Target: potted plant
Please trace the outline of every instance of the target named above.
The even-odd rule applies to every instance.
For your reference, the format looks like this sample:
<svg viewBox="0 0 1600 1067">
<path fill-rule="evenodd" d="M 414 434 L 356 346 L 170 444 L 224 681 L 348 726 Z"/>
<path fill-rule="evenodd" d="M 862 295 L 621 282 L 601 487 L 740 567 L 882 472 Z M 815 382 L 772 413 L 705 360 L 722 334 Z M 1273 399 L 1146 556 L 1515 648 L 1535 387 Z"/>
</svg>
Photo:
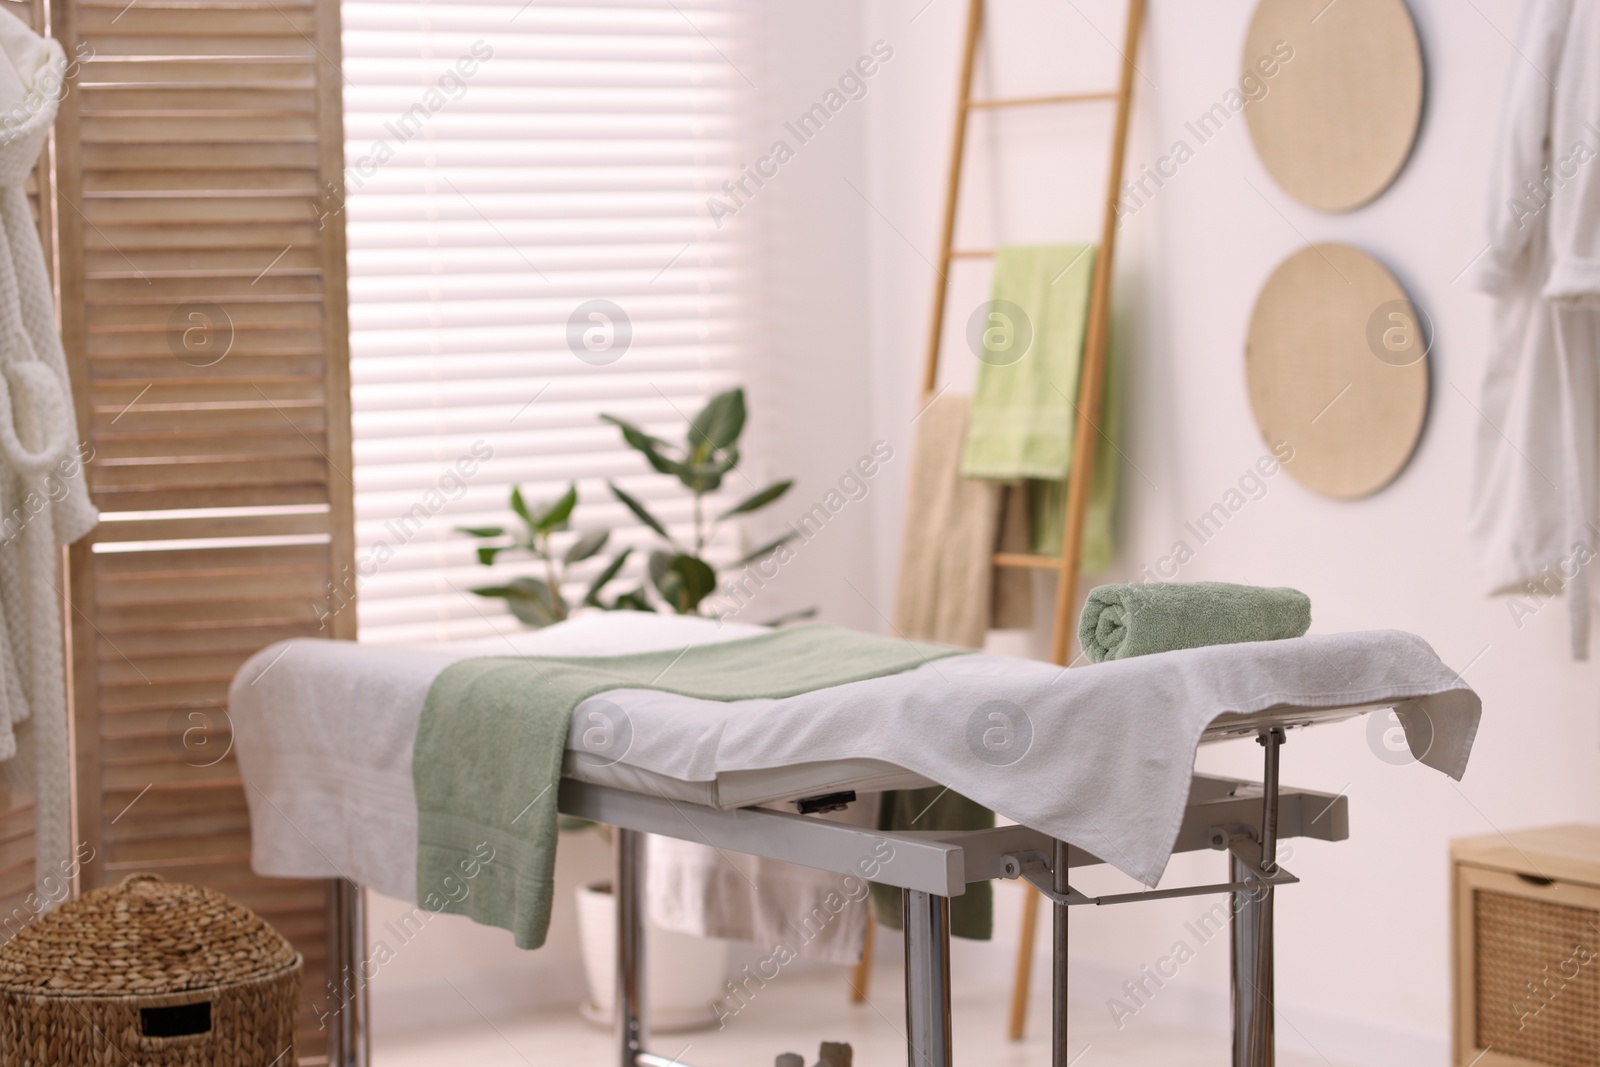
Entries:
<svg viewBox="0 0 1600 1067">
<path fill-rule="evenodd" d="M 743 568 L 777 551 L 797 535 L 792 531 L 720 567 L 706 553 L 717 532 L 727 521 L 762 510 L 785 495 L 793 485 L 792 479 L 772 483 L 716 514 L 709 514 L 708 498 L 720 491 L 727 476 L 736 471 L 741 458 L 739 444 L 748 416 L 742 387 L 716 394 L 689 422 L 679 443 L 649 434 L 631 422 L 609 414 L 599 416 L 619 429 L 626 444 L 641 454 L 653 470 L 676 478 L 692 496 L 692 527 L 686 540 L 680 542 L 640 499 L 608 480 L 608 489 L 622 505 L 661 540 L 647 557 L 644 584 L 605 601 L 603 591 L 623 570 L 634 549 L 626 547 L 592 575 L 579 605 L 603 610 L 666 611 L 683 614 L 701 614 L 720 585 L 721 572 Z M 560 499 L 529 505 L 519 487 L 511 490 L 511 509 L 521 521 L 521 528 L 463 527 L 457 529 L 478 539 L 478 562 L 491 567 L 506 552 L 523 554 L 542 564 L 542 573 L 471 590 L 481 596 L 504 599 L 519 621 L 536 628 L 565 620 L 574 609 L 564 591 L 609 542 L 611 530 L 587 530 L 558 555 L 552 545 L 554 535 L 568 531 L 578 499 L 577 486 L 571 485 Z"/>
</svg>

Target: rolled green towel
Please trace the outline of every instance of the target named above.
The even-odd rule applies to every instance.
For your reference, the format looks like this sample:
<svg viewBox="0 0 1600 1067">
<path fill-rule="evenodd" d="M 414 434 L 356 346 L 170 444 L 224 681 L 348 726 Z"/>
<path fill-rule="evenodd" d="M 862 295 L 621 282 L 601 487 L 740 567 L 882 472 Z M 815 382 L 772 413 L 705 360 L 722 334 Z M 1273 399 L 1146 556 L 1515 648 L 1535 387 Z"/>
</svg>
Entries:
<svg viewBox="0 0 1600 1067">
<path fill-rule="evenodd" d="M 1090 594 L 1080 620 L 1079 635 L 1083 650 L 1093 662 L 1213 645 L 1294 638 L 1307 633 L 1311 620 L 1309 599 L 1298 590 L 1208 582 L 1194 583 L 1147 583 L 1097 586 Z"/>
</svg>

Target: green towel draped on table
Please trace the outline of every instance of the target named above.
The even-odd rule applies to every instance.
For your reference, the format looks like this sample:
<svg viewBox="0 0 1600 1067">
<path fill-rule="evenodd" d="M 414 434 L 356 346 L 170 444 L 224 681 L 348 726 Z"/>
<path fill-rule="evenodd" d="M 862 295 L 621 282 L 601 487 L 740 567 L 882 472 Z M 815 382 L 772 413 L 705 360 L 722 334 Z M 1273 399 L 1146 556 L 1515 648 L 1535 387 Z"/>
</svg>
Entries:
<svg viewBox="0 0 1600 1067">
<path fill-rule="evenodd" d="M 580 703 L 598 693 L 621 688 L 644 688 L 721 701 L 784 697 L 903 672 L 959 651 L 817 624 L 790 628 L 743 639 L 633 655 L 602 657 L 488 657 L 453 663 L 438 676 L 427 695 L 414 748 L 413 774 L 418 810 L 417 900 L 438 899 L 442 910 L 513 931 L 519 948 L 537 948 L 544 943 L 550 916 L 557 831 L 557 792 L 571 718 Z M 628 723 L 618 708 L 618 722 L 595 724 L 596 744 L 584 746 L 590 757 L 615 762 L 625 754 Z"/>
</svg>

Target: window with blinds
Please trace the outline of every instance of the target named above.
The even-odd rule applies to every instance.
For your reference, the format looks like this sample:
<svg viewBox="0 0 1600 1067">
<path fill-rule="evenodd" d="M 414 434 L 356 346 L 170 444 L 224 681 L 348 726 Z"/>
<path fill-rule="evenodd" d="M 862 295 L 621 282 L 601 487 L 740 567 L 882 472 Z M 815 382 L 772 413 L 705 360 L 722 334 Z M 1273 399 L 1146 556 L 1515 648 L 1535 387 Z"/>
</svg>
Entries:
<svg viewBox="0 0 1600 1067">
<path fill-rule="evenodd" d="M 356 600 L 363 641 L 413 641 L 468 637 L 513 628 L 502 602 L 475 597 L 468 589 L 539 571 L 525 558 L 482 567 L 458 526 L 513 525 L 508 490 L 518 484 L 530 502 L 557 499 L 573 481 L 580 490 L 574 530 L 614 527 L 612 546 L 647 545 L 653 537 L 605 489 L 608 477 L 640 498 L 670 527 L 688 526 L 689 499 L 674 480 L 652 473 L 598 414 L 612 413 L 673 439 L 708 396 L 734 382 L 739 332 L 735 228 L 711 216 L 707 199 L 739 175 L 743 141 L 739 116 L 747 107 L 736 0 L 345 0 L 343 16 L 356 536 L 356 573 L 346 583 Z M 615 592 L 638 585 L 636 574 L 625 574 Z"/>
</svg>

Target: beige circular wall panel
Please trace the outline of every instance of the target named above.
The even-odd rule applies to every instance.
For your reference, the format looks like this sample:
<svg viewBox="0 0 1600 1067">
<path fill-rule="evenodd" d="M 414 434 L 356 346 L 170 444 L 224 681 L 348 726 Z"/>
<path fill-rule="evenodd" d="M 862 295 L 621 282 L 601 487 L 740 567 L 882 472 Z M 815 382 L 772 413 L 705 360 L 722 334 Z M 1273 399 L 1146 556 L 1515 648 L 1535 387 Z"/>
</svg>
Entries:
<svg viewBox="0 0 1600 1067">
<path fill-rule="evenodd" d="M 1332 212 L 1349 210 L 1369 202 L 1387 189 L 1404 167 L 1417 135 L 1423 101 L 1424 69 L 1418 35 L 1403 0 L 1261 0 L 1251 23 L 1242 60 L 1246 88 L 1264 94 L 1244 108 L 1257 153 L 1279 186 L 1310 207 Z"/>
<path fill-rule="evenodd" d="M 1428 400 L 1427 339 L 1401 286 L 1381 264 L 1365 253 L 1344 245 L 1322 244 L 1292 255 L 1271 275 L 1258 298 L 1249 329 L 1245 360 L 1250 399 L 1256 422 L 1267 444 L 1282 456 L 1293 449 L 1283 468 L 1311 490 L 1333 498 L 1352 499 L 1374 493 L 1392 481 L 1406 465 L 1422 432 Z"/>
</svg>

